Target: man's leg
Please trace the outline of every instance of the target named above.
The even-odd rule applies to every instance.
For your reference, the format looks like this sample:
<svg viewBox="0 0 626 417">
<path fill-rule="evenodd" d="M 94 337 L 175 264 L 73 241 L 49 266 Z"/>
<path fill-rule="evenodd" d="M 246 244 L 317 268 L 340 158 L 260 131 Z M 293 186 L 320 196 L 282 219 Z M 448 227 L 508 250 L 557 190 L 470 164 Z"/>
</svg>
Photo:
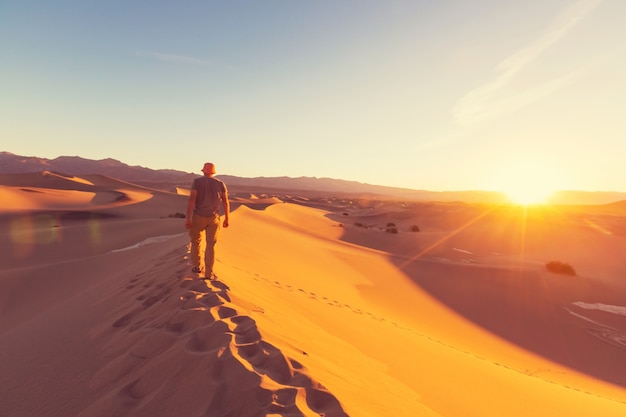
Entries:
<svg viewBox="0 0 626 417">
<path fill-rule="evenodd" d="M 204 232 L 206 218 L 193 214 L 191 221 L 191 226 L 189 230 L 190 241 L 191 245 L 190 252 L 190 259 L 193 267 L 200 267 L 201 265 L 200 249 Z"/>
<path fill-rule="evenodd" d="M 205 259 L 205 277 L 210 278 L 212 277 L 215 260 L 215 248 L 220 228 L 220 217 L 217 215 L 208 222 L 205 231 L 206 238 Z"/>
</svg>

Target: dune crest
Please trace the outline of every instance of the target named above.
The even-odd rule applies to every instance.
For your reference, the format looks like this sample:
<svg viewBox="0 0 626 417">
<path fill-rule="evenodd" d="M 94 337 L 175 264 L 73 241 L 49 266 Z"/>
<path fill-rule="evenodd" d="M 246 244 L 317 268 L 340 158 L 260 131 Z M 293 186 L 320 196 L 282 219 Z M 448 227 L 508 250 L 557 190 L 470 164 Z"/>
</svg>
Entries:
<svg viewBox="0 0 626 417">
<path fill-rule="evenodd" d="M 43 171 L 42 174 L 44 177 L 48 176 L 55 177 L 68 180 L 71 181 L 82 184 L 91 185 L 95 185 L 91 181 L 87 180 L 86 179 L 74 176 L 67 176 L 56 173 L 49 171 Z"/>
</svg>

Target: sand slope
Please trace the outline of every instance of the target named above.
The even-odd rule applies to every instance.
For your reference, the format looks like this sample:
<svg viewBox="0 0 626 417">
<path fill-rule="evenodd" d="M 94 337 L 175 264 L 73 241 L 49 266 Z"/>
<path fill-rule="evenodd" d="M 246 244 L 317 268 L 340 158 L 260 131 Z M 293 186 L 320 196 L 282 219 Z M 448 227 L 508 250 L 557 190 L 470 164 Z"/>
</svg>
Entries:
<svg viewBox="0 0 626 417">
<path fill-rule="evenodd" d="M 387 253 L 339 241 L 348 225 L 342 228 L 332 221 L 325 221 L 324 212 L 287 205 L 273 205 L 264 212 L 238 211 L 235 224 L 245 223 L 245 228 L 231 230 L 224 238 L 224 245 L 230 244 L 224 263 L 234 264 L 232 275 L 241 274 L 247 281 L 235 280 L 230 284 L 236 294 L 246 294 L 246 300 L 262 307 L 262 314 L 251 314 L 272 340 L 294 354 L 305 351 L 300 359 L 311 369 L 315 369 L 321 381 L 346 403 L 346 411 L 355 415 L 386 415 L 391 409 L 394 415 L 420 415 L 427 408 L 440 415 L 588 415 L 589 410 L 606 407 L 608 415 L 626 411 L 624 390 L 537 356 L 490 333 L 454 311 L 417 285 L 419 277 L 438 282 L 452 294 L 456 294 L 455 283 L 445 279 L 465 274 L 472 282 L 476 292 L 488 291 L 492 283 L 488 275 L 482 281 L 474 266 L 457 263 L 417 262 L 417 269 L 397 267 L 405 258 L 395 258 Z M 586 323 L 576 322 L 594 348 L 612 355 L 614 362 L 604 364 L 605 368 L 622 369 L 626 358 L 624 349 L 599 340 L 585 330 Z M 579 350 L 578 339 L 563 342 L 563 355 Z M 573 317 L 566 312 L 562 315 L 544 316 L 544 320 L 563 323 Z M 497 308 L 484 304 L 494 323 L 498 321 Z M 532 301 L 519 294 L 521 303 L 527 307 Z M 515 297 L 503 292 L 502 298 L 508 302 Z M 533 339 L 546 335 L 529 333 L 526 338 Z M 551 341 L 557 340 L 563 335 L 553 334 Z M 553 311 L 561 311 L 555 304 Z"/>
</svg>

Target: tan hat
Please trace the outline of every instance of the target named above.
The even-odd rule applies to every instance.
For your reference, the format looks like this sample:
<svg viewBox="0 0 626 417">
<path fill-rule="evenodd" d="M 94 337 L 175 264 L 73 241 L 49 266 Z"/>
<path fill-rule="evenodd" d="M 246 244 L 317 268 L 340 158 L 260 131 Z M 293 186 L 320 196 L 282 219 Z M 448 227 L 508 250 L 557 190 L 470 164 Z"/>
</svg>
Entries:
<svg viewBox="0 0 626 417">
<path fill-rule="evenodd" d="M 205 163 L 201 171 L 205 173 L 206 174 L 215 174 L 216 172 L 215 166 L 213 163 L 209 162 Z"/>
</svg>

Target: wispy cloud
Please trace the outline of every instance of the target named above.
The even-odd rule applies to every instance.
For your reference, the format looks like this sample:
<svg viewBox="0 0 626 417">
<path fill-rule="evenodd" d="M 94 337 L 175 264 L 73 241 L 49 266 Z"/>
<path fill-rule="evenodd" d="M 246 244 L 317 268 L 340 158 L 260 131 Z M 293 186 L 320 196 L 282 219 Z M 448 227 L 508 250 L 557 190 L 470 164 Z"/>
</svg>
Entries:
<svg viewBox="0 0 626 417">
<path fill-rule="evenodd" d="M 151 52 L 141 51 L 135 53 L 139 56 L 145 57 L 161 61 L 173 63 L 178 63 L 191 65 L 206 66 L 212 65 L 212 62 L 208 60 L 200 59 L 183 55 L 171 54 L 156 52 Z"/>
<path fill-rule="evenodd" d="M 580 68 L 539 84 L 527 87 L 521 92 L 507 94 L 505 91 L 521 72 L 534 64 L 540 56 L 567 35 L 569 31 L 598 7 L 604 0 L 581 0 L 562 12 L 545 33 L 525 47 L 513 54 L 496 66 L 496 77 L 488 82 L 479 86 L 458 100 L 453 108 L 453 114 L 456 122 L 465 126 L 492 119 L 504 114 L 509 113 L 533 102 L 559 89 L 581 75 L 585 71 Z"/>
</svg>

